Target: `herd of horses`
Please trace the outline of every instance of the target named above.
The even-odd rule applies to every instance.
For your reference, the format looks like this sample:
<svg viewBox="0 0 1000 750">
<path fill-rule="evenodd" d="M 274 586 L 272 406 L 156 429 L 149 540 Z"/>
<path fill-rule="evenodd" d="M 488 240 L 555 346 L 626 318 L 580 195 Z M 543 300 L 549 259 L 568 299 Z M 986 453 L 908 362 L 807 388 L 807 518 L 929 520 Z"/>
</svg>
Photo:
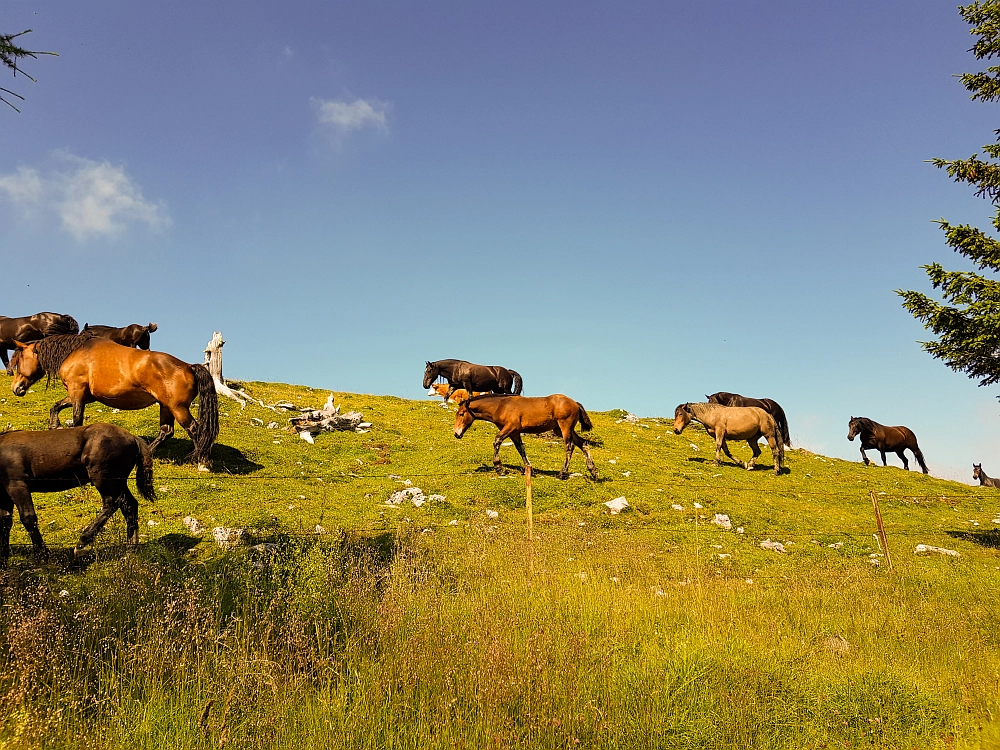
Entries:
<svg viewBox="0 0 1000 750">
<path fill-rule="evenodd" d="M 138 491 L 144 498 L 153 499 L 152 455 L 179 422 L 193 440 L 192 458 L 201 470 L 210 470 L 212 449 L 219 433 L 218 402 L 214 381 L 205 365 L 189 364 L 166 353 L 150 351 L 150 334 L 158 330 L 155 323 L 122 327 L 79 325 L 71 316 L 46 312 L 20 318 L 0 317 L 0 353 L 15 395 L 24 396 L 32 385 L 44 378 L 61 381 L 68 395 L 51 406 L 48 431 L 7 431 L 0 434 L 0 565 L 6 564 L 15 506 L 39 559 L 47 557 L 32 499 L 32 492 L 52 492 L 93 483 L 101 495 L 104 508 L 81 536 L 76 552 L 88 545 L 111 516 L 120 509 L 124 516 L 129 544 L 138 543 L 138 505 L 126 482 L 134 469 Z M 478 419 L 496 424 L 493 463 L 498 472 L 503 471 L 498 451 L 509 437 L 527 469 L 530 465 L 521 435 L 553 432 L 564 441 L 565 456 L 559 479 L 567 479 L 574 450 L 580 448 L 592 479 L 599 477 L 587 442 L 575 430 L 590 431 L 593 423 L 582 404 L 560 393 L 542 397 L 522 396 L 523 379 L 515 370 L 451 359 L 425 363 L 423 387 L 458 403 L 453 432 L 459 440 Z M 706 396 L 707 402 L 683 403 L 675 408 L 673 431 L 678 435 L 692 422 L 699 422 L 716 441 L 715 466 L 720 464 L 722 455 L 751 471 L 761 453 L 757 441 L 764 439 L 771 450 L 776 476 L 782 472 L 785 447 L 791 447 L 788 420 L 782 407 L 773 399 L 752 399 L 727 391 Z M 905 427 L 886 427 L 866 418 L 850 418 L 848 440 L 859 437 L 864 464 L 871 464 L 865 450 L 878 450 L 885 466 L 887 452 L 895 452 L 908 470 L 904 449 L 910 449 L 925 474 L 929 472 L 912 431 Z M 93 401 L 120 410 L 136 410 L 159 404 L 159 432 L 150 444 L 115 425 L 100 423 L 83 427 L 85 406 Z M 747 441 L 753 455 L 746 463 L 735 458 L 728 448 L 729 440 Z M 981 484 L 1000 488 L 1000 480 L 989 478 L 977 463 L 973 475 Z M 60 429 L 59 412 L 72 408 L 71 428 Z M 197 419 L 190 411 L 196 397 L 199 401 Z"/>
</svg>

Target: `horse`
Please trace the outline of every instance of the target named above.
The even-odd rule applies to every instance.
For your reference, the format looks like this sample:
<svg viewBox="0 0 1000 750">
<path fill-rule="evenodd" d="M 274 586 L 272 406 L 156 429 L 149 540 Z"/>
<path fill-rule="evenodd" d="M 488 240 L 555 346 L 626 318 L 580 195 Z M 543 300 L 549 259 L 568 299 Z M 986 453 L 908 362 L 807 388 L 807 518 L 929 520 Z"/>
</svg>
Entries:
<svg viewBox="0 0 1000 750">
<path fill-rule="evenodd" d="M 454 436 L 460 440 L 475 420 L 490 421 L 498 427 L 499 431 L 494 441 L 494 454 L 493 463 L 499 475 L 502 465 L 499 456 L 500 446 L 509 436 L 527 468 L 531 466 L 526 454 L 521 437 L 522 433 L 536 434 L 552 431 L 563 438 L 565 449 L 565 460 L 558 478 L 567 480 L 570 461 L 575 447 L 579 446 L 585 455 L 588 470 L 595 481 L 598 477 L 587 443 L 574 429 L 578 422 L 584 432 L 592 429 L 592 423 L 583 405 L 562 394 L 556 394 L 546 397 L 525 397 L 513 395 L 485 395 L 465 400 L 459 406 L 454 423 Z"/>
<path fill-rule="evenodd" d="M 483 366 L 460 360 L 447 359 L 434 362 L 426 362 L 423 384 L 424 389 L 429 389 L 436 378 L 444 377 L 450 386 L 448 392 L 444 397 L 446 404 L 454 389 L 462 388 L 471 393 L 478 391 L 488 393 L 521 395 L 523 382 L 518 372 L 499 366 Z"/>
<path fill-rule="evenodd" d="M 133 324 L 119 328 L 102 325 L 94 325 L 86 324 L 81 332 L 81 335 L 106 338 L 120 345 L 146 350 L 150 350 L 150 334 L 156 331 L 158 327 L 156 323 L 151 322 L 147 325 Z"/>
<path fill-rule="evenodd" d="M 771 414 L 758 407 L 733 407 L 710 403 L 685 403 L 677 406 L 675 412 L 674 433 L 678 435 L 694 420 L 704 425 L 709 435 L 715 438 L 717 448 L 713 465 L 720 466 L 722 452 L 733 461 L 749 470 L 753 470 L 756 460 L 762 454 L 757 441 L 762 437 L 766 438 L 774 460 L 774 473 L 779 476 L 784 458 L 783 442 L 780 429 Z M 749 462 L 745 463 L 734 458 L 727 445 L 728 439 L 745 440 L 751 448 L 753 454 Z"/>
<path fill-rule="evenodd" d="M 868 448 L 879 450 L 884 467 L 886 464 L 886 452 L 895 452 L 901 459 L 904 469 L 908 470 L 908 461 L 904 453 L 905 448 L 909 448 L 918 462 L 924 474 L 929 472 L 913 432 L 905 426 L 885 426 L 864 417 L 857 418 L 852 416 L 849 422 L 848 440 L 853 441 L 856 436 L 860 435 L 860 451 L 866 466 L 871 463 L 865 452 Z"/>
<path fill-rule="evenodd" d="M 128 410 L 143 409 L 155 403 L 160 405 L 160 431 L 149 449 L 154 450 L 174 433 L 175 418 L 188 433 L 194 444 L 193 457 L 201 470 L 210 470 L 211 451 L 219 431 L 217 395 L 213 380 L 207 368 L 200 364 L 190 365 L 168 354 L 125 347 L 106 339 L 78 336 L 53 336 L 30 344 L 19 343 L 10 364 L 16 373 L 11 390 L 18 396 L 24 396 L 30 386 L 46 375 L 60 379 L 68 391 L 67 397 L 55 403 L 50 411 L 50 430 L 59 427 L 59 411 L 72 406 L 74 427 L 83 424 L 85 404 L 96 401 L 113 408 Z M 199 398 L 199 417 L 195 421 L 189 409 L 195 397 Z"/>
<path fill-rule="evenodd" d="M 710 396 L 706 395 L 708 402 L 733 407 L 758 407 L 769 413 L 774 419 L 781 433 L 783 445 L 787 447 L 792 447 L 787 418 L 783 409 L 775 400 L 767 398 L 760 399 L 745 397 L 739 394 L 726 392 L 717 392 Z"/>
<path fill-rule="evenodd" d="M 989 477 L 982 469 L 982 465 L 973 463 L 973 479 L 978 479 L 980 483 L 980 486 L 986 486 L 996 488 L 1000 488 L 1000 479 Z"/>
<path fill-rule="evenodd" d="M 474 392 L 471 394 L 464 389 L 456 389 L 449 395 L 448 393 L 450 386 L 442 383 L 435 383 L 430 388 L 427 395 L 432 396 L 436 395 L 444 397 L 447 403 L 449 402 L 457 404 L 472 397 L 482 395 L 489 395 L 488 392 Z"/>
<path fill-rule="evenodd" d="M 38 340 L 53 335 L 65 335 L 78 334 L 80 329 L 76 320 L 70 316 L 49 312 L 43 312 L 34 315 L 14 318 L 0 316 L 0 357 L 8 375 L 12 375 L 8 355 L 9 350 L 15 349 L 14 341 L 20 341 L 24 343 Z"/>
<path fill-rule="evenodd" d="M 52 432 L 40 431 L 11 431 L 0 434 L 0 566 L 6 566 L 10 553 L 9 541 L 15 505 L 22 524 L 30 537 L 36 559 L 48 559 L 48 550 L 41 536 L 32 497 L 32 492 L 57 492 L 92 483 L 101 495 L 103 506 L 101 511 L 82 533 L 75 554 L 88 546 L 114 513 L 120 510 L 125 518 L 128 544 L 137 545 L 139 541 L 138 504 L 126 481 L 134 468 L 136 472 L 136 484 L 141 497 L 151 501 L 155 499 L 151 449 L 144 441 L 118 426 L 106 422 Z"/>
</svg>

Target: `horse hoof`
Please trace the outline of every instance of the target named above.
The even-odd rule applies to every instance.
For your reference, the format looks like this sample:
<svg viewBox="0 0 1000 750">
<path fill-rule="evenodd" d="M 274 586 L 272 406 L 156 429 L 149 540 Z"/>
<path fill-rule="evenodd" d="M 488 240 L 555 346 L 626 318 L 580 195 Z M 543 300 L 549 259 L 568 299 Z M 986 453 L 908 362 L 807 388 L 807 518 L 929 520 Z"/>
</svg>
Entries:
<svg viewBox="0 0 1000 750">
<path fill-rule="evenodd" d="M 196 469 L 200 472 L 210 472 L 210 468 L 207 465 L 199 463 L 198 465 L 198 469 Z"/>
<path fill-rule="evenodd" d="M 78 559 L 86 552 L 86 548 L 82 545 L 77 545 L 79 546 L 74 547 L 73 552 L 74 559 Z"/>
<path fill-rule="evenodd" d="M 561 472 L 557 477 L 561 480 L 567 480 L 568 478 L 568 474 L 564 472 Z"/>
</svg>

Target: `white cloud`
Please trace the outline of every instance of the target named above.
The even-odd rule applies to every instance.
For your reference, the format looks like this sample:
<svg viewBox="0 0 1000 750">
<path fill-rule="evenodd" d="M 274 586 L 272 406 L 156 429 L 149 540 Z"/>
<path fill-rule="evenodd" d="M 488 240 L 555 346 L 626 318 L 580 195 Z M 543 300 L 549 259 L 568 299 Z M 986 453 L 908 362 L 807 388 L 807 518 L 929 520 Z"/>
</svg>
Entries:
<svg viewBox="0 0 1000 750">
<path fill-rule="evenodd" d="M 369 127 L 384 132 L 388 132 L 387 113 L 391 106 L 389 102 L 382 102 L 376 99 L 347 101 L 325 100 L 314 96 L 310 101 L 318 112 L 319 123 L 331 129 L 336 137 L 342 138 L 351 132 Z"/>
<path fill-rule="evenodd" d="M 4 195 L 27 216 L 39 214 L 56 215 L 64 228 L 78 240 L 101 236 L 110 237 L 121 235 L 130 225 L 143 224 L 154 230 L 160 230 L 170 225 L 170 219 L 164 204 L 146 200 L 138 186 L 132 182 L 122 166 L 116 166 L 107 161 L 98 162 L 60 152 L 56 157 L 69 165 L 69 169 L 42 175 L 38 170 L 21 167 L 14 173 L 0 175 L 0 196 Z"/>
</svg>

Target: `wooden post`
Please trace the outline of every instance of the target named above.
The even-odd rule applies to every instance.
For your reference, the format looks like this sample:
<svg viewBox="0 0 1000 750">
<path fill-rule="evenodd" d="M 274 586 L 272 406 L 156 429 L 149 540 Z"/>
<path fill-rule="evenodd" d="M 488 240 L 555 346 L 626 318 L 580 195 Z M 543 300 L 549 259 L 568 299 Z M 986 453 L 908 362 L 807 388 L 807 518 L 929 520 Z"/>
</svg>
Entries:
<svg viewBox="0 0 1000 750">
<path fill-rule="evenodd" d="M 878 503 L 874 490 L 870 490 L 870 495 L 873 505 L 878 534 L 878 538 L 883 552 L 886 558 L 890 570 L 893 569 L 893 565 L 888 547 L 887 540 Z"/>
<path fill-rule="evenodd" d="M 533 540 L 533 520 L 532 491 L 531 478 L 532 474 L 531 465 L 525 466 L 526 490 L 526 501 L 527 523 L 527 534 L 529 542 Z"/>
</svg>

